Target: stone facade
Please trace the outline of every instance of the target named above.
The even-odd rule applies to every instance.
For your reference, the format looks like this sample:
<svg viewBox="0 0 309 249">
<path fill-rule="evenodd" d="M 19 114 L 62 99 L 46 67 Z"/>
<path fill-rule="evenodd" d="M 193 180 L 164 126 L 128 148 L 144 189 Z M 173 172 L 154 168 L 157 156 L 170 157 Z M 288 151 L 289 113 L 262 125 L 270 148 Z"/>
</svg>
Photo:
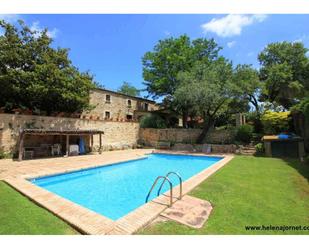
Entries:
<svg viewBox="0 0 309 249">
<path fill-rule="evenodd" d="M 6 152 L 15 152 L 20 128 L 61 129 L 94 129 L 103 130 L 105 134 L 102 137 L 103 150 L 110 150 L 123 149 L 135 147 L 138 138 L 139 126 L 138 122 L 118 122 L 94 120 L 86 120 L 74 118 L 51 117 L 45 116 L 19 115 L 9 114 L 0 114 L 0 148 Z M 61 138 L 54 136 L 44 136 L 44 138 L 36 136 L 29 136 L 27 140 L 25 140 L 25 146 L 35 146 L 36 143 L 56 143 L 60 142 Z M 94 150 L 98 149 L 99 143 L 99 136 L 94 135 Z M 86 143 L 86 147 L 89 142 L 87 137 L 85 137 Z M 74 136 L 72 136 L 70 141 L 74 142 Z"/>
<path fill-rule="evenodd" d="M 133 97 L 115 92 L 103 89 L 94 89 L 90 94 L 90 104 L 95 107 L 89 112 L 84 112 L 81 118 L 87 118 L 91 116 L 94 119 L 109 120 L 116 121 L 133 120 L 137 120 L 144 115 L 150 111 L 158 110 L 158 105 L 153 101 L 148 100 L 143 98 Z"/>
<path fill-rule="evenodd" d="M 201 132 L 201 129 L 158 129 L 144 128 L 140 128 L 139 135 L 139 142 L 148 146 L 157 146 L 159 141 L 167 141 L 173 144 L 177 143 L 181 143 L 194 144 Z M 209 143 L 218 144 L 228 144 L 233 142 L 234 136 L 234 132 L 230 130 L 211 130 L 208 134 L 205 142 Z"/>
</svg>

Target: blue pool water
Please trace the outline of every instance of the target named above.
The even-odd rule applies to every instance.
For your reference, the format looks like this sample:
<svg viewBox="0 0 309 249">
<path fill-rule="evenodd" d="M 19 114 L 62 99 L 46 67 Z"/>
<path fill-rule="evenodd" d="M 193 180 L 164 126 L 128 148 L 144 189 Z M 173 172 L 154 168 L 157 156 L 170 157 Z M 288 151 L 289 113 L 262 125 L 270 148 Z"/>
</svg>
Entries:
<svg viewBox="0 0 309 249">
<path fill-rule="evenodd" d="M 107 166 L 84 170 L 68 173 L 34 179 L 30 180 L 36 185 L 78 204 L 112 219 L 115 220 L 127 214 L 145 203 L 145 199 L 148 192 L 157 176 L 166 174 L 171 171 L 179 173 L 184 181 L 222 159 L 219 157 L 212 157 L 180 155 L 150 154 L 147 158 L 120 163 Z M 170 175 L 169 177 L 175 188 L 180 182 L 176 176 Z M 148 200 L 150 200 L 156 197 L 156 193 L 160 185 L 159 183 Z M 169 189 L 166 183 L 161 192 L 162 194 Z"/>
</svg>

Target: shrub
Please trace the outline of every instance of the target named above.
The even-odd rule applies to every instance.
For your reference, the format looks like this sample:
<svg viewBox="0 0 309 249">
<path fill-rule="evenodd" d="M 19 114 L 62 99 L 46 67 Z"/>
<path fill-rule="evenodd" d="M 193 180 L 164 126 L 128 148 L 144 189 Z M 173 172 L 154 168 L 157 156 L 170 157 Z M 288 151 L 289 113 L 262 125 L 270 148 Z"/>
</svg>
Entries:
<svg viewBox="0 0 309 249">
<path fill-rule="evenodd" d="M 167 126 L 164 120 L 160 116 L 153 114 L 149 114 L 144 116 L 143 116 L 140 121 L 140 127 L 143 128 L 159 128 L 157 129 L 163 128 L 167 128 Z"/>
<path fill-rule="evenodd" d="M 308 121 L 309 121 L 309 97 L 308 97 L 304 99 L 300 102 L 300 103 L 292 107 L 291 110 L 293 112 L 299 112 L 303 113 L 303 114 Z"/>
<path fill-rule="evenodd" d="M 260 142 L 264 134 L 260 133 L 253 133 L 252 136 L 252 141 L 254 141 L 256 143 Z"/>
<path fill-rule="evenodd" d="M 259 133 L 263 132 L 263 127 L 260 116 L 257 112 L 250 112 L 246 114 L 246 119 L 247 123 L 248 123 L 252 124 L 254 128 L 254 131 L 255 133 Z"/>
<path fill-rule="evenodd" d="M 261 118 L 262 124 L 263 122 L 264 132 L 266 134 L 276 134 L 289 130 L 290 112 L 278 112 L 266 111 Z"/>
<path fill-rule="evenodd" d="M 12 158 L 12 155 L 9 153 L 4 152 L 1 148 L 0 150 L 0 159 L 3 159 Z"/>
<path fill-rule="evenodd" d="M 255 155 L 263 155 L 265 151 L 264 144 L 263 143 L 259 143 L 255 145 L 256 152 Z"/>
<path fill-rule="evenodd" d="M 253 133 L 253 126 L 246 124 L 239 127 L 236 133 L 236 137 L 235 138 L 236 140 L 247 144 L 251 141 Z"/>
</svg>

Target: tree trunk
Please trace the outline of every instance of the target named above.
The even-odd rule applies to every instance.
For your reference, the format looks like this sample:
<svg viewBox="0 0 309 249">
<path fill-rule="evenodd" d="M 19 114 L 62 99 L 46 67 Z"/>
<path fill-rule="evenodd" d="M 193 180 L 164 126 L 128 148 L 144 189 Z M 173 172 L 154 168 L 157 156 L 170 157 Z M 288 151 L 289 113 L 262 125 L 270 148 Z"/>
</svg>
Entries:
<svg viewBox="0 0 309 249">
<path fill-rule="evenodd" d="M 184 110 L 182 117 L 183 128 L 188 128 L 187 120 L 188 118 L 188 113 L 185 111 Z"/>
<path fill-rule="evenodd" d="M 209 130 L 214 123 L 214 119 L 213 118 L 209 118 L 207 122 L 204 125 L 202 132 L 199 136 L 197 140 L 198 145 L 199 144 L 202 144 L 205 139 L 206 136 Z"/>
<path fill-rule="evenodd" d="M 249 95 L 249 99 L 248 99 L 255 108 L 256 112 L 258 115 L 259 117 L 260 113 L 260 110 L 259 105 L 257 100 L 253 95 Z"/>
</svg>

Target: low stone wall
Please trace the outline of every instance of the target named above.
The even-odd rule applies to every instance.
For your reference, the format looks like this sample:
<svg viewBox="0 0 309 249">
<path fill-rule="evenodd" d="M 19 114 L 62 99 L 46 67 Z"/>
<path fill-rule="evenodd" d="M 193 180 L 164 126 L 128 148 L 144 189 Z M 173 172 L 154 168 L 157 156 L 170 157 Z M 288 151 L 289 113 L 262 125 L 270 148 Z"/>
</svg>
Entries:
<svg viewBox="0 0 309 249">
<path fill-rule="evenodd" d="M 139 135 L 139 142 L 145 145 L 150 146 L 156 147 L 159 141 L 167 141 L 173 144 L 178 143 L 194 144 L 201 133 L 201 129 L 160 129 L 144 128 L 140 128 Z M 233 131 L 229 130 L 211 130 L 208 134 L 205 141 L 206 143 L 217 144 L 228 144 L 232 143 L 234 139 L 234 135 Z"/>
<path fill-rule="evenodd" d="M 54 129 L 96 129 L 103 130 L 105 134 L 102 137 L 103 150 L 112 150 L 129 148 L 136 146 L 139 132 L 139 124 L 135 122 L 124 122 L 102 121 L 88 120 L 73 118 L 26 115 L 4 114 L 0 114 L 0 148 L 6 152 L 15 152 L 19 134 L 19 130 L 22 128 L 31 128 Z M 99 143 L 99 136 L 94 135 L 94 150 L 98 149 Z M 49 139 L 47 135 L 46 139 L 46 143 L 50 143 Z M 35 142 L 34 139 L 39 139 L 33 137 L 33 141 L 28 142 Z"/>
<path fill-rule="evenodd" d="M 237 150 L 237 146 L 233 144 L 188 144 L 176 143 L 172 148 L 172 150 L 177 151 L 185 151 L 194 152 L 213 153 L 219 153 L 217 154 L 226 153 L 235 153 Z"/>
</svg>

